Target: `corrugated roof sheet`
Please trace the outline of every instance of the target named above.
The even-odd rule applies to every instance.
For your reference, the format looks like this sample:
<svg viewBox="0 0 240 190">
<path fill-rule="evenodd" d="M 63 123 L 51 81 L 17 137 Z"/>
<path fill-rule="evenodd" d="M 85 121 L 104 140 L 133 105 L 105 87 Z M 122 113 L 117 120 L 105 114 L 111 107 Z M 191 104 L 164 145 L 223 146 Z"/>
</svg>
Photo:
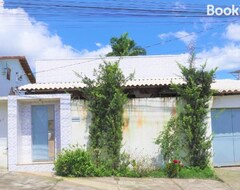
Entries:
<svg viewBox="0 0 240 190">
<path fill-rule="evenodd" d="M 220 80 L 216 80 L 216 82 L 212 84 L 212 89 L 216 90 L 220 93 L 240 93 L 240 80 L 224 79 Z"/>
<path fill-rule="evenodd" d="M 120 68 L 125 76 L 128 76 L 133 73 L 135 78 L 140 79 L 147 78 L 145 79 L 154 78 L 173 78 L 181 74 L 180 68 L 179 68 L 177 63 L 181 63 L 183 64 L 187 62 L 188 58 L 188 54 L 183 54 L 181 55 L 159 55 L 155 56 L 151 55 L 143 56 L 127 56 L 121 57 L 89 58 L 83 57 L 78 59 L 60 60 L 56 59 L 50 60 L 40 60 L 36 61 L 36 75 L 37 83 L 62 82 L 72 82 L 79 81 L 79 77 L 74 73 L 77 73 L 82 76 L 86 76 L 90 78 L 94 78 L 94 70 L 98 70 L 100 64 L 103 64 L 103 60 L 110 63 L 118 62 Z"/>
<path fill-rule="evenodd" d="M 48 91 L 55 90 L 72 90 L 80 88 L 84 88 L 84 84 L 80 82 L 64 82 L 60 83 L 41 83 L 29 84 L 19 87 L 21 88 L 18 89 L 27 91 L 34 90 L 44 90 Z M 125 86 L 126 88 L 139 87 L 169 86 L 171 83 L 180 84 L 184 84 L 184 83 L 183 79 L 179 78 L 166 78 L 162 79 L 138 79 L 130 81 L 129 80 Z M 212 85 L 212 89 L 216 90 L 220 93 L 240 93 L 240 80 L 222 79 L 224 80 L 216 80 Z"/>
<path fill-rule="evenodd" d="M 60 83 L 41 83 L 29 84 L 19 87 L 20 90 L 63 90 L 70 89 L 83 88 L 85 85 L 83 83 L 79 82 L 62 82 Z"/>
<path fill-rule="evenodd" d="M 59 83 L 42 83 L 28 84 L 20 87 L 19 89 L 22 90 L 62 90 L 69 89 L 84 88 L 85 85 L 83 83 L 79 82 L 63 82 Z M 142 87 L 159 86 L 170 85 L 171 83 L 172 82 L 178 84 L 183 84 L 184 82 L 182 79 L 178 78 L 166 78 L 164 79 L 138 79 L 130 81 L 129 80 L 125 86 L 126 87 Z"/>
</svg>

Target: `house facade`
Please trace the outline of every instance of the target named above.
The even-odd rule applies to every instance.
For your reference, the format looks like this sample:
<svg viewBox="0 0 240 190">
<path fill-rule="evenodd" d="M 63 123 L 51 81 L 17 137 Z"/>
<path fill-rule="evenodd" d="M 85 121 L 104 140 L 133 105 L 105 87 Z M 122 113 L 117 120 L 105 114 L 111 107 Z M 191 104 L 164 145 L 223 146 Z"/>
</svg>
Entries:
<svg viewBox="0 0 240 190">
<path fill-rule="evenodd" d="M 53 162 L 57 155 L 61 150 L 71 144 L 78 144 L 84 148 L 87 144 L 88 140 L 88 131 L 91 120 L 91 116 L 87 109 L 86 99 L 80 90 L 85 87 L 75 72 L 83 76 L 93 77 L 92 72 L 102 63 L 103 59 L 89 58 L 83 58 L 75 60 L 50 60 L 37 62 L 36 67 L 36 77 L 37 83 L 24 85 L 18 88 L 23 93 L 13 96 L 8 96 L 5 100 L 8 111 L 4 113 L 8 118 L 8 162 L 7 166 L 10 171 L 53 171 Z M 124 88 L 129 98 L 128 102 L 125 106 L 124 111 L 123 142 L 122 140 L 123 149 L 135 159 L 145 159 L 154 164 L 160 165 L 162 160 L 158 147 L 154 142 L 159 133 L 172 115 L 176 115 L 176 93 L 170 89 L 170 83 L 183 84 L 182 78 L 175 77 L 181 75 L 176 62 L 182 62 L 188 58 L 181 56 L 139 56 L 137 57 L 125 57 L 120 60 L 119 65 L 125 75 L 135 72 L 135 79 L 127 83 Z M 240 143 L 238 115 L 240 106 L 240 81 L 234 80 L 217 80 L 211 87 L 217 91 L 210 103 L 209 117 L 207 121 L 208 125 L 208 135 L 214 134 L 213 145 L 213 164 L 216 166 L 235 165 L 240 164 L 239 149 L 236 144 Z M 120 58 L 108 58 L 107 61 L 118 61 Z"/>
<path fill-rule="evenodd" d="M 7 149 L 8 121 L 8 94 L 12 95 L 16 93 L 16 91 L 17 87 L 30 83 L 35 83 L 35 78 L 29 66 L 25 57 L 21 56 L 1 56 L 0 59 L 0 168 L 3 167 L 7 167 Z"/>
</svg>

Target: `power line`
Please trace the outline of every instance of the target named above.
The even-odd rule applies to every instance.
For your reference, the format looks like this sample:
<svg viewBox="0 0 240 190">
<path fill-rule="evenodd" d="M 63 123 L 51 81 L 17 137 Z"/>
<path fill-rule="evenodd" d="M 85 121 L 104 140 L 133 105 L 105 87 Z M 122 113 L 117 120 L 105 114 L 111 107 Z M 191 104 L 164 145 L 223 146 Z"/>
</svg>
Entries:
<svg viewBox="0 0 240 190">
<path fill-rule="evenodd" d="M 112 7 L 107 4 L 100 4 L 100 7 L 98 2 L 87 3 L 83 1 L 79 3 L 73 2 L 75 3 L 66 3 L 66 1 L 59 1 L 56 5 L 56 1 L 52 3 L 49 1 L 44 3 L 36 3 L 29 2 L 25 3 L 23 2 L 13 3 L 9 2 L 10 5 L 21 5 L 32 13 L 32 15 L 45 16 L 51 16 L 55 18 L 58 16 L 66 15 L 70 16 L 72 14 L 75 16 L 88 16 L 97 17 L 102 16 L 121 17 L 125 16 L 132 17 L 163 17 L 184 18 L 189 17 L 187 18 L 204 17 L 210 17 L 206 15 L 206 9 L 200 8 L 197 5 L 194 9 L 191 4 L 191 9 L 187 9 L 173 8 L 166 3 L 160 2 L 162 3 L 157 2 L 162 6 L 153 5 L 148 3 L 147 6 L 142 6 L 138 7 L 139 3 L 135 3 L 136 6 L 124 6 L 119 3 L 115 3 L 118 1 L 112 1 L 115 2 Z M 15 6 L 9 6 L 12 8 Z M 147 9 L 144 7 L 148 7 Z M 188 6 L 188 4 L 185 5 Z"/>
<path fill-rule="evenodd" d="M 183 36 L 181 37 L 175 37 L 172 39 L 166 40 L 162 42 L 156 43 L 149 45 L 148 45 L 143 48 L 150 48 L 154 46 L 161 45 L 163 44 L 172 42 L 172 41 L 184 39 L 184 38 L 192 36 L 196 34 L 198 34 L 211 30 L 215 29 L 219 27 L 225 26 L 226 25 L 221 25 L 217 27 L 211 27 L 207 29 L 199 30 L 201 31 L 191 33 Z M 234 20 L 234 21 L 231 22 L 233 23 L 238 22 L 238 20 Z"/>
<path fill-rule="evenodd" d="M 103 58 L 99 57 L 101 58 L 94 58 L 84 62 L 80 62 L 72 64 L 64 65 L 65 66 L 56 67 L 49 69 L 44 70 L 36 72 L 34 72 L 34 74 L 46 72 L 54 70 L 61 69 L 77 65 L 87 63 L 92 62 L 96 60 L 103 59 Z M 166 40 L 163 42 L 153 44 L 143 47 L 146 49 L 150 48 L 154 46 L 161 45 L 164 43 L 169 43 L 176 40 L 180 40 L 187 37 L 194 35 L 192 34 L 187 34 L 187 35 L 180 37 L 176 37 L 173 39 Z M 210 30 L 216 29 L 216 27 L 212 27 L 205 30 L 203 30 L 196 32 L 195 33 L 195 34 L 199 34 L 207 31 Z M 52 61 L 61 60 L 70 60 L 68 59 L 52 59 L 52 60 Z M 165 55 L 165 57 L 170 57 L 174 55 L 172 55 Z M 51 59 L 43 59 L 46 61 L 46 60 L 50 61 Z M 239 20 L 235 20 L 232 22 L 236 22 Z M 223 26 L 225 25 L 220 25 Z M 83 56 L 82 58 L 84 58 Z"/>
</svg>

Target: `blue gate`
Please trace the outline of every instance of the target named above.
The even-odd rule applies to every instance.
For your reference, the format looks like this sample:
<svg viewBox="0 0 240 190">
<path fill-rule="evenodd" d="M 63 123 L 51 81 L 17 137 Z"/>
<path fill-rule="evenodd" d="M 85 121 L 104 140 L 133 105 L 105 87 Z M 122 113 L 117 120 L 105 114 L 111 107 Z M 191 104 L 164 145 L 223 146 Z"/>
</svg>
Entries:
<svg viewBox="0 0 240 190">
<path fill-rule="evenodd" d="M 224 166 L 239 165 L 240 163 L 240 109 L 212 109 L 211 116 L 212 120 L 213 140 L 213 162 L 215 166 Z"/>
</svg>

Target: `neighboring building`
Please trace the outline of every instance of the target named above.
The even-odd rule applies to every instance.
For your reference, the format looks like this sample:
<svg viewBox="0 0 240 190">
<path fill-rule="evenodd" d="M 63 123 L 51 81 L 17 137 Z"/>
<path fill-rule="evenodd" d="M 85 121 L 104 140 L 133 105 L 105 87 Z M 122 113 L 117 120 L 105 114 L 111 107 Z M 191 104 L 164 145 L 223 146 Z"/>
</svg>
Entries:
<svg viewBox="0 0 240 190">
<path fill-rule="evenodd" d="M 14 95 L 17 91 L 16 92 L 17 87 L 26 84 L 35 82 L 35 78 L 33 74 L 25 57 L 17 56 L 3 56 L 1 57 L 0 58 L 0 168 L 2 167 L 6 167 L 7 165 L 7 141 L 8 111 L 7 106 L 8 108 L 8 95 Z"/>
<path fill-rule="evenodd" d="M 9 94 L 13 95 L 15 93 L 14 90 L 19 86 L 30 83 L 36 83 L 35 78 L 33 74 L 25 57 L 23 56 L 0 56 L 0 97 L 3 96 L 8 96 Z"/>
<path fill-rule="evenodd" d="M 53 161 L 59 152 L 70 144 L 74 144 L 78 143 L 84 147 L 87 143 L 88 139 L 88 131 L 90 123 L 90 115 L 87 109 L 86 102 L 81 90 L 84 86 L 74 72 L 92 77 L 93 70 L 98 68 L 99 64 L 104 60 L 93 58 L 83 58 L 76 60 L 44 60 L 36 63 L 36 75 L 37 83 L 24 85 L 19 88 L 25 95 L 10 96 L 6 99 L 8 108 L 8 169 L 11 171 L 52 171 L 53 167 Z M 158 146 L 154 144 L 154 140 L 172 115 L 176 114 L 176 93 L 169 88 L 171 83 L 183 84 L 183 80 L 179 78 L 180 72 L 176 63 L 177 62 L 183 63 L 188 57 L 168 55 L 169 56 L 148 56 L 126 57 L 121 59 L 119 65 L 125 75 L 135 72 L 135 80 L 128 82 L 124 88 L 129 97 L 129 101 L 125 107 L 124 115 L 123 138 L 123 148 L 136 159 L 147 158 L 156 164 L 161 164 L 161 157 L 159 154 Z M 211 88 L 218 90 L 210 103 L 212 114 L 209 111 L 208 127 L 208 134 L 212 134 L 212 128 L 215 135 L 213 143 L 213 149 L 214 155 L 213 162 L 215 166 L 230 165 L 235 165 L 240 163 L 239 150 L 236 145 L 239 143 L 240 134 L 238 133 L 240 127 L 237 123 L 236 119 L 236 115 L 240 109 L 240 81 L 234 80 L 217 80 Z M 120 58 L 113 57 L 105 59 L 108 61 L 115 61 Z"/>
</svg>

